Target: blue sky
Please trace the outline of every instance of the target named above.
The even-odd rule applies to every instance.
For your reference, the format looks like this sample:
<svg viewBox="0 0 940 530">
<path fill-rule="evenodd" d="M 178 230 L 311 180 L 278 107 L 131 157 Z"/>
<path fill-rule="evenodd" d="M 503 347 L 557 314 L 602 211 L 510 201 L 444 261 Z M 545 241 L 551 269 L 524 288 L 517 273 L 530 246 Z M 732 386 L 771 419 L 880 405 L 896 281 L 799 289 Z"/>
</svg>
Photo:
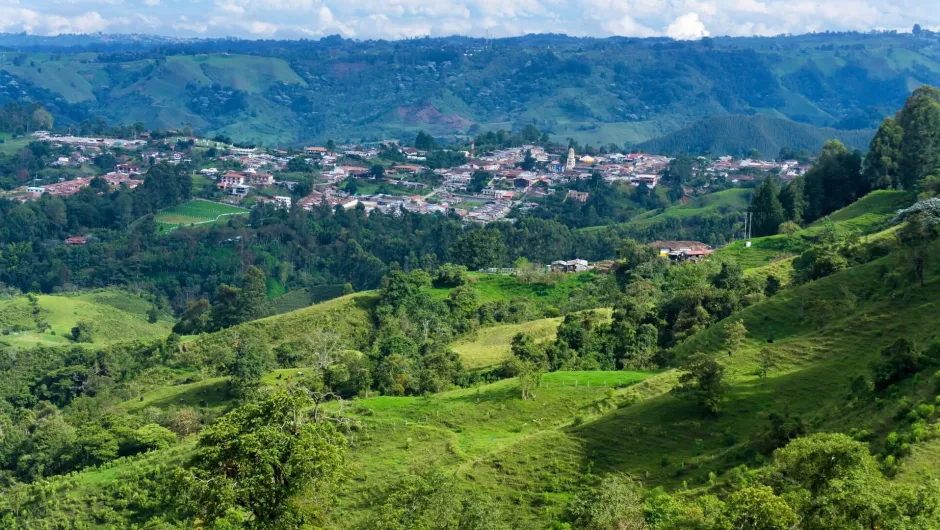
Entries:
<svg viewBox="0 0 940 530">
<path fill-rule="evenodd" d="M 826 31 L 888 29 L 908 31 L 917 22 L 924 27 L 940 30 L 940 0 L 489 0 L 0 0 L 0 32 L 25 32 L 44 35 L 64 33 L 143 33 L 192 37 L 289 38 L 317 38 L 332 34 L 361 39 L 377 38 L 392 39 L 427 36 L 463 35 L 500 37 L 549 32 L 581 36 L 668 36 L 680 39 L 693 39 L 711 35 L 769 35 Z"/>
</svg>

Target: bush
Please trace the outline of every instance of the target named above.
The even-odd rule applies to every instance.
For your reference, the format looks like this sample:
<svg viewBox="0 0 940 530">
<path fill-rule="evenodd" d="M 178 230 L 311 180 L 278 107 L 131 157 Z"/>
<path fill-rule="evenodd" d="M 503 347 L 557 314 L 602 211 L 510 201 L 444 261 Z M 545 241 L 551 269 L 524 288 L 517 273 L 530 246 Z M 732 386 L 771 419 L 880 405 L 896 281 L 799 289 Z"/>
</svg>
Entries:
<svg viewBox="0 0 940 530">
<path fill-rule="evenodd" d="M 78 343 L 93 343 L 93 327 L 91 323 L 86 321 L 79 321 L 71 330 L 71 340 Z"/>
</svg>

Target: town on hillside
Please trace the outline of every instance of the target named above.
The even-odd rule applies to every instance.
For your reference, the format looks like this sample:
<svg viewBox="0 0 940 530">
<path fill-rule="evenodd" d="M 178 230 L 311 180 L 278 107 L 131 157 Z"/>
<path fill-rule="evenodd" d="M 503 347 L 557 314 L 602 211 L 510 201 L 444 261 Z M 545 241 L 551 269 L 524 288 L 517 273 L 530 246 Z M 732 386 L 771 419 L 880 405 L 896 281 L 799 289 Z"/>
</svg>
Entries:
<svg viewBox="0 0 940 530">
<path fill-rule="evenodd" d="M 46 144 L 57 155 L 52 165 L 64 171 L 23 176 L 23 185 L 5 194 L 20 200 L 33 200 L 46 193 L 61 196 L 74 194 L 98 181 L 113 187 L 134 188 L 142 183 L 147 169 L 156 163 L 186 164 L 197 180 L 198 197 L 249 208 L 264 204 L 287 209 L 297 206 L 308 211 L 321 205 L 395 214 L 401 210 L 426 214 L 454 214 L 468 222 L 487 223 L 523 215 L 551 203 L 587 204 L 593 195 L 578 184 L 597 178 L 609 185 L 640 189 L 649 194 L 667 183 L 681 200 L 729 187 L 751 185 L 757 177 L 772 174 L 789 181 L 808 170 L 808 160 L 717 157 L 683 158 L 679 165 L 676 158 L 653 154 L 588 148 L 580 154 L 574 147 L 528 144 L 479 152 L 472 141 L 468 149 L 420 148 L 394 140 L 369 145 L 313 145 L 298 149 L 239 147 L 223 141 L 177 135 L 135 134 L 133 139 L 72 136 L 35 131 L 31 139 Z M 684 178 L 667 181 L 670 175 L 685 172 Z"/>
</svg>

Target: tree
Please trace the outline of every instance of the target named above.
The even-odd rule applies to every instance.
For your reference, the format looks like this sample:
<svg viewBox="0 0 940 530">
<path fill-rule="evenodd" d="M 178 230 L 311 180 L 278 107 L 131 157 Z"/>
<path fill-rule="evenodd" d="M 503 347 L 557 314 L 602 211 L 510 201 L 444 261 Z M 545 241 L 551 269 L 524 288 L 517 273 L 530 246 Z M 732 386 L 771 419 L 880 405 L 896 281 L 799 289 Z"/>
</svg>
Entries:
<svg viewBox="0 0 940 530">
<path fill-rule="evenodd" d="M 227 372 L 230 377 L 233 394 L 239 397 L 246 397 L 260 386 L 261 380 L 268 368 L 270 352 L 264 338 L 248 333 L 237 333 L 233 335 L 232 349 L 234 354 L 232 362 L 227 368 Z"/>
<path fill-rule="evenodd" d="M 284 530 L 322 525 L 330 502 L 332 489 L 345 471 L 346 441 L 328 421 L 310 422 L 306 412 L 314 403 L 304 390 L 294 388 L 265 394 L 256 402 L 246 404 L 225 415 L 204 430 L 199 440 L 198 453 L 191 468 L 179 471 L 189 501 L 188 508 L 197 514 L 206 528 L 243 527 L 254 530 Z M 307 502 L 296 502 L 296 496 L 305 493 Z M 240 520 L 244 523 L 230 526 Z"/>
<path fill-rule="evenodd" d="M 752 148 L 748 151 L 747 156 L 747 158 L 753 160 L 759 160 L 763 157 L 762 156 L 761 152 L 757 149 L 756 148 Z"/>
<path fill-rule="evenodd" d="M 925 177 L 935 173 L 940 166 L 940 90 L 929 86 L 923 86 L 916 89 L 909 98 L 897 117 L 897 123 L 903 131 L 899 169 L 901 185 L 908 190 L 912 190 Z"/>
<path fill-rule="evenodd" d="M 383 179 L 385 175 L 385 169 L 383 165 L 379 164 L 373 164 L 369 170 L 369 174 L 372 179 L 379 180 Z"/>
<path fill-rule="evenodd" d="M 535 169 L 537 161 L 533 156 L 531 150 L 526 150 L 524 160 L 520 165 L 521 169 L 527 171 L 531 171 Z"/>
<path fill-rule="evenodd" d="M 754 235 L 759 237 L 772 235 L 776 234 L 779 227 L 785 220 L 784 210 L 777 196 L 777 190 L 771 177 L 767 177 L 759 186 L 751 203 L 750 210 L 753 214 L 752 226 Z"/>
<path fill-rule="evenodd" d="M 32 130 L 44 130 L 51 131 L 53 128 L 53 116 L 42 107 L 38 107 L 33 111 L 31 116 Z"/>
<path fill-rule="evenodd" d="M 872 365 L 874 385 L 876 389 L 881 390 L 914 374 L 922 367 L 922 355 L 907 338 L 899 338 L 891 345 L 881 350 L 881 359 Z"/>
<path fill-rule="evenodd" d="M 81 343 L 93 343 L 93 333 L 94 327 L 92 323 L 84 320 L 78 322 L 71 330 L 71 338 L 74 342 Z"/>
<path fill-rule="evenodd" d="M 181 316 L 180 320 L 174 325 L 173 332 L 182 335 L 193 335 L 198 334 L 206 330 L 209 320 L 209 312 L 211 308 L 208 299 L 203 298 L 196 300 L 192 300 L 187 303 L 187 307 Z"/>
<path fill-rule="evenodd" d="M 293 172 L 307 173 L 313 171 L 313 166 L 306 161 L 302 156 L 297 156 L 290 159 L 287 164 L 287 170 Z"/>
<path fill-rule="evenodd" d="M 345 191 L 351 195 L 358 195 L 360 186 L 359 183 L 359 179 L 355 177 L 350 177 L 346 182 Z"/>
<path fill-rule="evenodd" d="M 791 507 L 781 498 L 776 495 L 771 487 L 765 486 L 757 486 L 744 488 L 729 495 L 727 505 L 728 515 L 734 529 L 761 530 L 788 530 L 794 527 L 799 519 Z"/>
<path fill-rule="evenodd" d="M 266 316 L 269 310 L 267 297 L 266 276 L 264 272 L 259 268 L 255 266 L 251 266 L 247 271 L 242 281 L 242 286 L 240 292 L 240 298 L 239 302 L 242 322 L 257 319 Z"/>
<path fill-rule="evenodd" d="M 134 438 L 137 444 L 149 451 L 167 448 L 176 442 L 177 438 L 174 432 L 166 428 L 156 424 L 148 424 L 137 429 L 134 433 Z"/>
<path fill-rule="evenodd" d="M 421 150 L 425 151 L 429 151 L 433 150 L 437 148 L 437 144 L 435 140 L 432 136 L 427 133 L 423 131 L 419 131 L 416 137 L 415 142 L 415 148 Z"/>
<path fill-rule="evenodd" d="M 778 356 L 774 350 L 768 347 L 764 347 L 759 351 L 758 359 L 760 370 L 760 374 L 761 380 L 766 381 L 769 371 L 777 366 L 777 360 Z"/>
<path fill-rule="evenodd" d="M 499 507 L 484 495 L 469 493 L 458 485 L 452 475 L 434 467 L 407 474 L 401 481 L 393 486 L 372 512 L 372 516 L 359 528 L 366 530 L 509 530 L 501 521 L 502 515 Z"/>
<path fill-rule="evenodd" d="M 522 142 L 530 144 L 538 143 L 543 135 L 536 126 L 530 123 L 525 125 L 520 132 L 519 135 Z"/>
<path fill-rule="evenodd" d="M 644 501 L 642 488 L 628 476 L 617 474 L 605 476 L 597 488 L 580 494 L 572 501 L 569 511 L 575 528 L 586 530 L 644 530 L 648 528 L 645 517 L 646 507 Z"/>
<path fill-rule="evenodd" d="M 152 306 L 148 311 L 147 315 L 148 323 L 155 324 L 159 321 L 160 313 L 156 306 Z"/>
<path fill-rule="evenodd" d="M 861 154 L 856 151 L 850 152 L 840 141 L 830 140 L 825 143 L 823 150 L 816 164 L 805 176 L 805 195 L 807 203 L 803 221 L 810 222 L 852 203 L 869 191 L 868 182 L 861 173 Z"/>
<path fill-rule="evenodd" d="M 454 248 L 454 256 L 471 270 L 477 270 L 499 266 L 506 262 L 507 249 L 501 233 L 497 230 L 490 228 L 474 228 L 466 231 L 460 238 Z"/>
<path fill-rule="evenodd" d="M 894 118 L 888 117 L 883 122 L 871 142 L 869 151 L 864 160 L 864 166 L 865 176 L 871 189 L 891 189 L 900 187 L 901 183 L 899 169 L 904 131 Z"/>
<path fill-rule="evenodd" d="M 467 190 L 474 193 L 478 193 L 488 186 L 492 180 L 493 176 L 491 173 L 483 170 L 477 170 L 472 174 L 470 184 L 469 182 Z"/>
<path fill-rule="evenodd" d="M 725 346 L 728 348 L 729 352 L 736 352 L 743 344 L 747 335 L 747 329 L 742 320 L 737 320 L 726 323 L 724 327 L 724 336 Z"/>
<path fill-rule="evenodd" d="M 458 287 L 470 283 L 470 278 L 467 273 L 467 267 L 460 265 L 456 265 L 449 263 L 445 263 L 438 268 L 436 275 L 433 281 L 434 286 L 439 287 Z"/>
<path fill-rule="evenodd" d="M 535 399 L 535 391 L 540 385 L 543 369 L 534 363 L 522 360 L 514 356 L 505 362 L 505 370 L 512 376 L 517 378 L 522 400 Z"/>
<path fill-rule="evenodd" d="M 893 220 L 893 224 L 905 223 L 897 233 L 899 239 L 909 251 L 905 255 L 919 281 L 922 288 L 925 284 L 925 271 L 927 267 L 927 261 L 930 255 L 929 250 L 930 244 L 940 236 L 940 198 L 933 197 L 920 201 L 909 208 L 899 211 Z"/>
<path fill-rule="evenodd" d="M 802 223 L 804 216 L 804 212 L 807 206 L 805 194 L 805 181 L 804 177 L 800 176 L 785 185 L 781 191 L 779 199 L 784 210 L 785 215 L 788 220 L 798 225 Z"/>
<path fill-rule="evenodd" d="M 429 274 L 423 270 L 418 269 L 408 272 L 398 270 L 391 272 L 382 279 L 382 285 L 379 294 L 379 304 L 392 307 L 394 311 L 401 307 L 408 307 L 414 302 L 421 290 L 431 286 L 432 282 Z"/>
<path fill-rule="evenodd" d="M 683 365 L 683 372 L 679 377 L 679 385 L 673 388 L 671 393 L 678 398 L 694 401 L 703 412 L 711 416 L 718 416 L 722 411 L 725 399 L 724 368 L 714 359 L 705 353 L 698 353 L 690 356 Z"/>
</svg>

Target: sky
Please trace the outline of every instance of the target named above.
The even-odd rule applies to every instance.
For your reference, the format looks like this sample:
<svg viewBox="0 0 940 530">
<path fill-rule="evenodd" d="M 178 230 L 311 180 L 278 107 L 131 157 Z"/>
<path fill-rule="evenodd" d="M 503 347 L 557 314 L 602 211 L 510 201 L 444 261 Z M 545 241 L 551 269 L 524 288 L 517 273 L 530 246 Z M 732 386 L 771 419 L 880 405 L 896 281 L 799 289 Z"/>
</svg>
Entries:
<svg viewBox="0 0 940 530">
<path fill-rule="evenodd" d="M 535 33 L 563 33 L 575 36 L 666 36 L 678 39 L 696 39 L 708 36 L 733 36 L 856 30 L 861 31 L 891 29 L 908 32 L 916 22 L 925 28 L 940 30 L 940 0 L 448 0 L 0 0 L 0 32 L 24 32 L 40 35 L 71 33 L 140 33 L 186 37 L 233 37 L 244 38 L 313 39 L 335 34 L 358 39 L 396 39 L 458 35 L 504 37 Z"/>
</svg>

